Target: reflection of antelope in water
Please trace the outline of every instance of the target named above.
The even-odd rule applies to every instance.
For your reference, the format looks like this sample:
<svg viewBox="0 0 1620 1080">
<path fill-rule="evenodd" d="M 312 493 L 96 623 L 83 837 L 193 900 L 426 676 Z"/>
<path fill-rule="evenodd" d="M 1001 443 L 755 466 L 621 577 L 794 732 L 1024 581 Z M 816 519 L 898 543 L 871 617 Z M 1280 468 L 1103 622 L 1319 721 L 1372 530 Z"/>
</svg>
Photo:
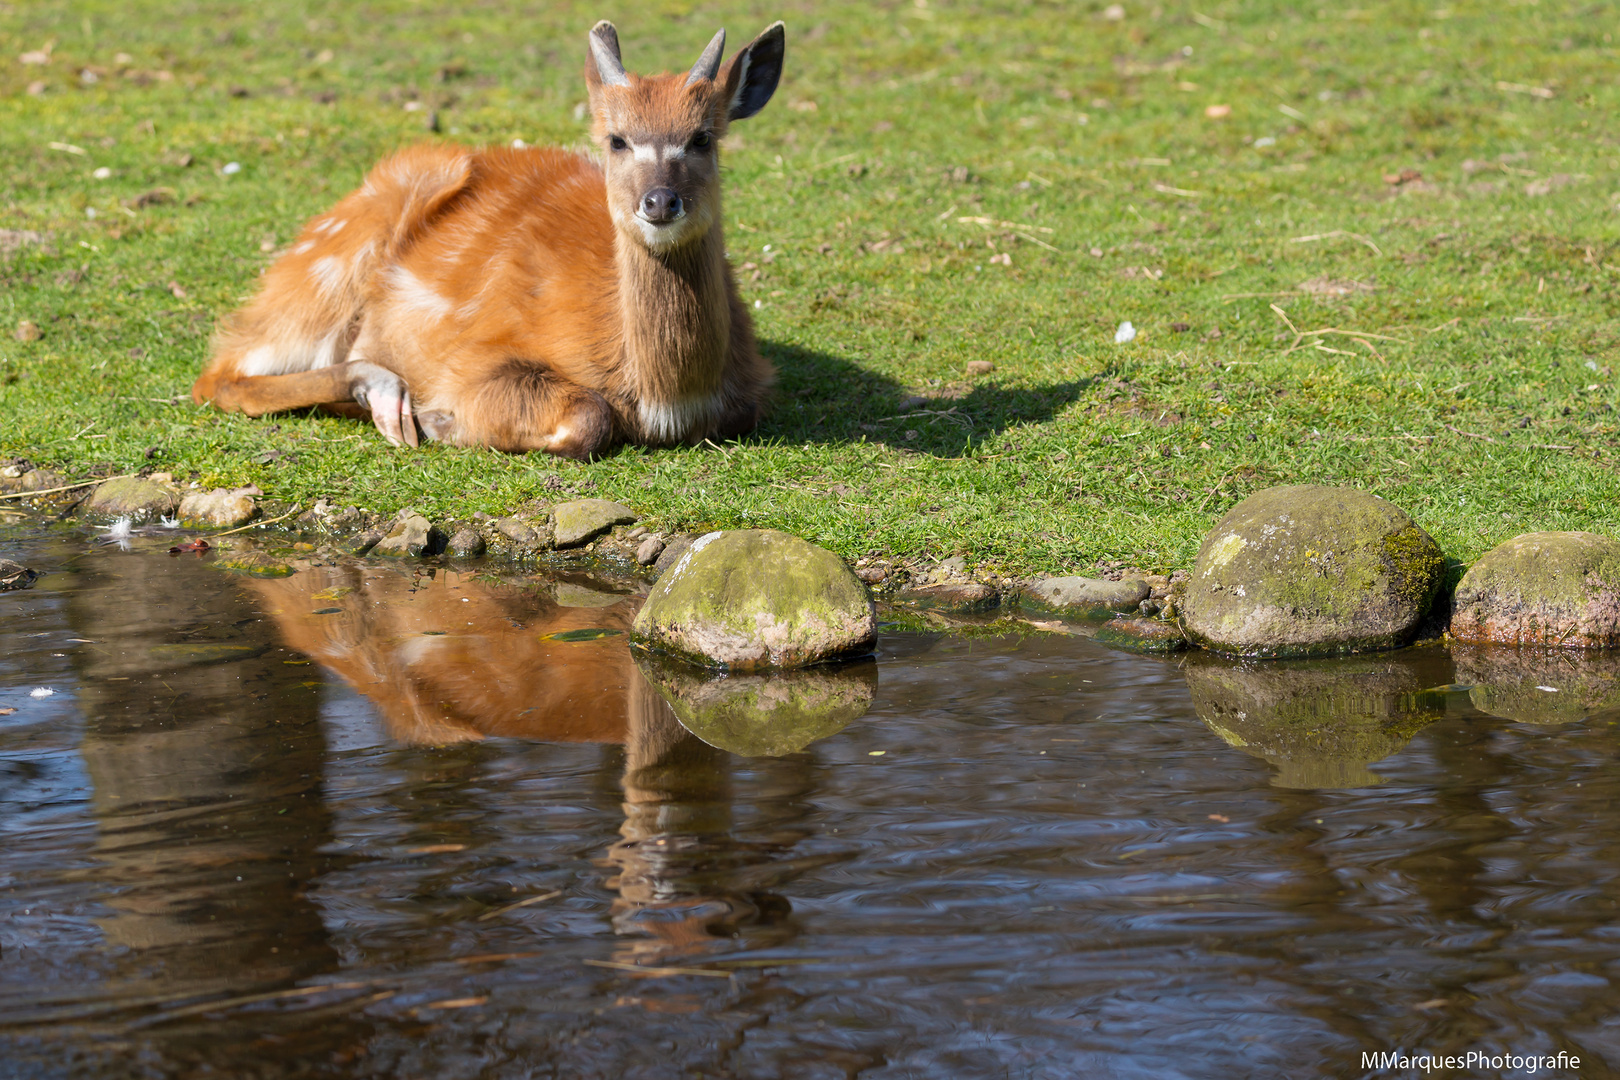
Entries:
<svg viewBox="0 0 1620 1080">
<path fill-rule="evenodd" d="M 312 569 L 281 580 L 252 580 L 250 586 L 276 621 L 285 643 L 336 672 L 377 707 L 392 738 L 407 744 L 430 744 L 493 737 L 616 744 L 625 746 L 623 839 L 610 848 L 603 863 L 619 871 L 607 883 L 618 892 L 611 915 L 617 931 L 652 937 L 653 942 L 627 950 L 627 961 L 684 955 L 735 935 L 742 925 L 777 925 L 788 908 L 785 900 L 762 891 L 824 860 L 778 861 L 774 855 L 792 843 L 747 848 L 731 839 L 730 756 L 692 737 L 635 665 L 624 638 L 641 599 L 596 594 L 603 606 L 567 607 L 531 587 L 494 584 L 467 574 L 442 571 L 432 578 L 410 576 L 396 569 L 350 565 Z M 592 638 L 591 631 L 619 631 Z"/>
</svg>

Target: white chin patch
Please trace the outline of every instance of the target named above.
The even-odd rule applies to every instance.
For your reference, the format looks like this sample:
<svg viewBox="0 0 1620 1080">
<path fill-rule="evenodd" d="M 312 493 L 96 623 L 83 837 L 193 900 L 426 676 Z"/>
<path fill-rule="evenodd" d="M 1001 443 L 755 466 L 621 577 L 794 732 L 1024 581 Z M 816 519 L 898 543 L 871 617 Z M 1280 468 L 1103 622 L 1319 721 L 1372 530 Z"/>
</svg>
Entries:
<svg viewBox="0 0 1620 1080">
<path fill-rule="evenodd" d="M 634 220 L 641 233 L 644 242 L 649 248 L 662 249 L 674 246 L 688 231 L 689 217 L 684 214 L 673 222 L 662 225 L 652 223 L 637 215 Z"/>
</svg>

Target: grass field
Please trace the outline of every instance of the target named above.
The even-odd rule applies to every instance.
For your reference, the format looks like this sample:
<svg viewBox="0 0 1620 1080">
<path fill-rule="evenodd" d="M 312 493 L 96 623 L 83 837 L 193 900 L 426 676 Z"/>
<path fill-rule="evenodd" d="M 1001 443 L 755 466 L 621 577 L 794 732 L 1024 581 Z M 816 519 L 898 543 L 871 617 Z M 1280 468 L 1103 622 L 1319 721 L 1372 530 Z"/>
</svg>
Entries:
<svg viewBox="0 0 1620 1080">
<path fill-rule="evenodd" d="M 919 561 L 958 554 L 1003 574 L 1082 569 L 1111 558 L 1158 570 L 1188 565 L 1207 526 L 1247 492 L 1299 480 L 1354 485 L 1393 499 L 1463 561 L 1517 532 L 1547 528 L 1620 532 L 1615 366 L 1620 329 L 1620 19 L 1609 5 L 1559 2 L 1126 4 L 986 3 L 646 4 L 628 12 L 573 4 L 206 3 L 14 0 L 0 7 L 0 145 L 6 255 L 0 258 L 0 451 L 75 474 L 157 467 L 213 485 L 255 482 L 272 495 L 459 516 L 579 492 L 624 500 L 667 527 L 782 527 L 839 551 Z M 369 425 L 311 414 L 252 421 L 196 407 L 186 397 L 213 328 L 302 222 L 354 186 L 377 156 L 415 140 L 580 144 L 584 34 L 599 16 L 617 20 L 631 70 L 685 68 L 720 24 L 736 46 L 777 17 L 788 23 L 788 68 L 775 100 L 728 141 L 728 245 L 781 382 L 772 415 L 753 437 L 716 449 L 626 450 L 589 465 L 460 449 L 392 450 Z M 18 319 L 39 325 L 39 341 L 12 341 Z M 1114 343 L 1122 320 L 1138 328 L 1134 342 Z"/>
</svg>

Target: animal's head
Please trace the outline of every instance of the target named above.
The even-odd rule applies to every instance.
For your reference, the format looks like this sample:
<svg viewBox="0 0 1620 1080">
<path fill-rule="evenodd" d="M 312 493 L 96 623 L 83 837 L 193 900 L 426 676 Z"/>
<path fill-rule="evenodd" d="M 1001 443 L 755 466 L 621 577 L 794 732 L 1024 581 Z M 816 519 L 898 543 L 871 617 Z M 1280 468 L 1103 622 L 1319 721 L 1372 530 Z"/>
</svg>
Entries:
<svg viewBox="0 0 1620 1080">
<path fill-rule="evenodd" d="M 784 24 L 776 22 L 722 65 L 725 32 L 718 32 L 688 73 L 643 78 L 624 71 L 615 26 L 603 20 L 591 30 L 585 72 L 593 118 L 592 135 L 604 154 L 610 214 L 617 228 L 660 254 L 701 240 L 720 216 L 718 143 L 732 122 L 754 115 L 769 101 L 777 86 L 784 60 Z"/>
</svg>

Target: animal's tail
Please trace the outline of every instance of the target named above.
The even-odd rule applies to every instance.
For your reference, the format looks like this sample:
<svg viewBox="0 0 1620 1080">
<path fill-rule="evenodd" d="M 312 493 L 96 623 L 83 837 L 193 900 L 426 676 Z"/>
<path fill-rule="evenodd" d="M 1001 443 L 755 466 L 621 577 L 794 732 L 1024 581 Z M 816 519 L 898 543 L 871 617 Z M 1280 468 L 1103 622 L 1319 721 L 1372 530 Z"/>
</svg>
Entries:
<svg viewBox="0 0 1620 1080">
<path fill-rule="evenodd" d="M 309 221 L 289 251 L 270 267 L 256 296 L 216 332 L 211 363 L 193 387 L 193 398 L 200 402 L 213 399 L 219 386 L 242 378 L 310 370 L 348 360 L 364 305 L 378 269 L 403 253 L 423 230 L 469 182 L 473 159 L 463 150 L 441 147 L 416 147 L 384 160 L 370 173 L 362 187 L 344 198 L 331 210 Z"/>
</svg>

